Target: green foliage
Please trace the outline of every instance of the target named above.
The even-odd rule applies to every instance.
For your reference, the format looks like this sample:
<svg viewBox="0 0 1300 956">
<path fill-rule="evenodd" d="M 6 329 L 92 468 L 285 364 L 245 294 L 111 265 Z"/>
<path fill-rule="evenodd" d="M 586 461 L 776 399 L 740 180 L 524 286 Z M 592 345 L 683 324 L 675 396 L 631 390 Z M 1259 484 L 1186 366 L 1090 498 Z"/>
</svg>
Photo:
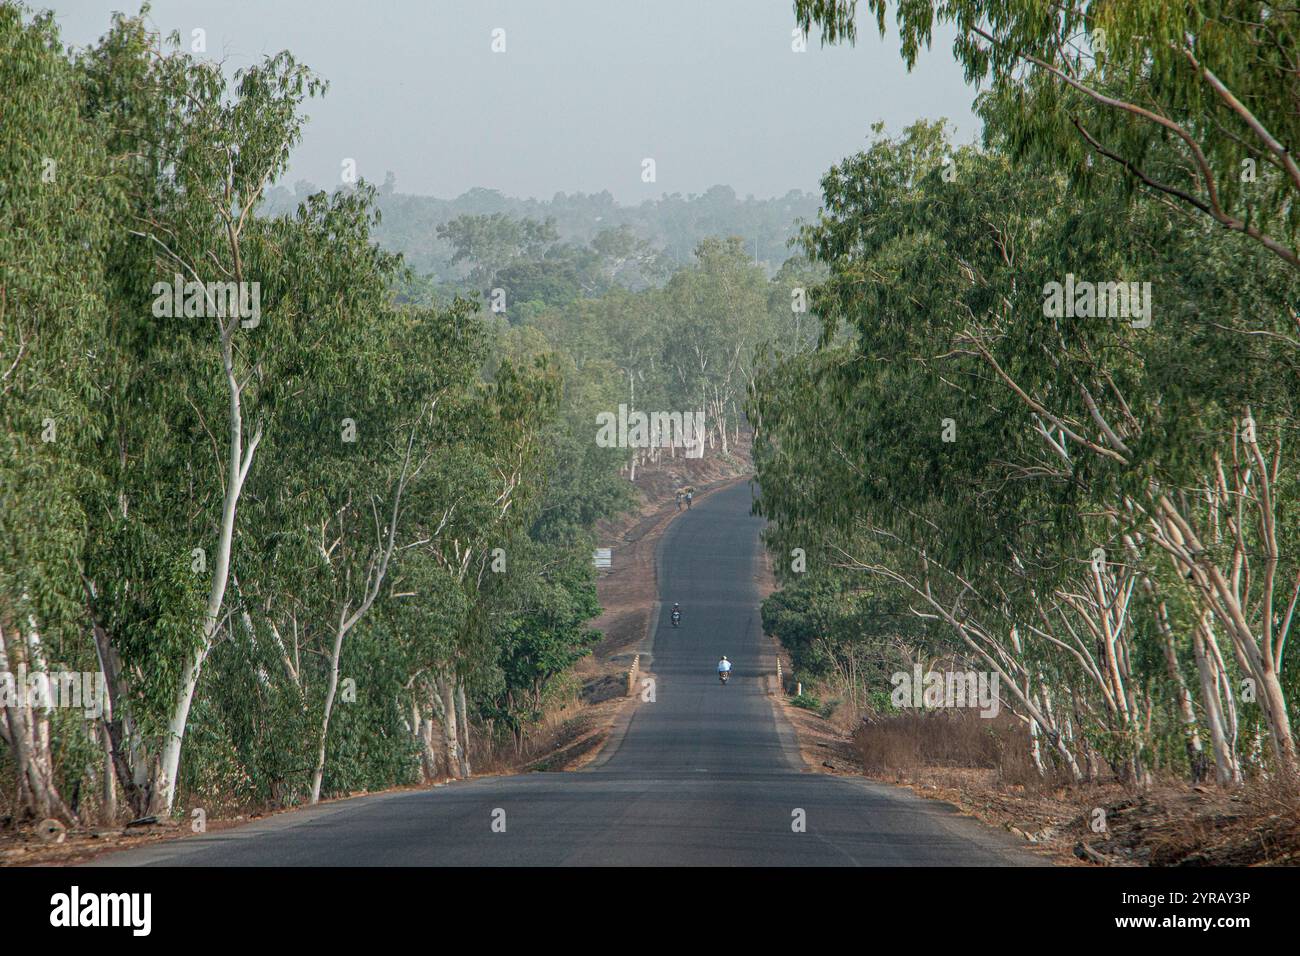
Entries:
<svg viewBox="0 0 1300 956">
<path fill-rule="evenodd" d="M 1228 230 L 1244 234 L 1292 266 L 1300 266 L 1294 240 L 1300 221 L 1300 169 L 1291 157 L 1300 141 L 1300 119 L 1293 106 L 1293 66 L 1300 39 L 1292 12 L 1252 0 L 1166 4 L 1139 0 L 1071 5 L 1032 0 L 913 0 L 893 4 L 902 57 L 911 69 L 931 43 L 936 23 L 956 27 L 952 53 L 969 80 L 987 84 L 993 110 L 1004 113 L 1003 134 L 1015 160 L 1049 161 L 1086 191 L 1141 189 L 1199 213 Z M 857 0 L 795 0 L 795 15 L 805 31 L 819 26 L 824 43 L 856 40 Z M 883 36 L 891 5 L 888 0 L 868 0 L 864 7 Z M 1124 174 L 1122 180 L 1102 173 L 1103 164 Z"/>
<path fill-rule="evenodd" d="M 466 695 L 472 720 L 530 722 L 600 636 L 586 625 L 599 614 L 591 556 L 596 522 L 631 505 L 622 450 L 594 446 L 594 413 L 618 393 L 617 371 L 586 353 L 576 357 L 531 325 L 499 326 L 442 286 L 415 279 L 399 257 L 376 244 L 382 193 L 364 182 L 332 194 L 304 191 L 288 209 L 262 205 L 302 132 L 304 103 L 326 84 L 284 52 L 243 70 L 233 80 L 149 29 L 147 17 L 116 16 L 102 40 L 81 52 L 64 51 L 51 17 L 0 5 L 0 75 L 8 93 L 0 152 L 0 627 L 59 666 L 110 672 L 115 773 L 133 812 L 169 807 L 164 750 L 184 732 L 178 800 L 213 807 L 296 803 L 310 796 L 313 771 L 323 769 L 325 794 L 420 780 L 422 743 L 412 713 L 434 716 L 430 681 L 445 679 Z M 653 274 L 658 255 L 627 229 L 607 229 L 590 246 L 561 242 L 551 223 L 488 214 L 455 220 L 443 232 L 473 284 L 506 283 L 523 319 Z M 259 320 L 156 314 L 157 285 L 181 280 L 257 282 Z M 80 793 L 100 755 L 100 725 L 55 714 L 49 725 L 57 789 Z M 229 536 L 229 578 L 219 560 Z"/>
<path fill-rule="evenodd" d="M 953 148 L 942 125 L 921 123 L 846 160 L 825 176 L 826 212 L 802 234 L 808 256 L 830 270 L 812 296 L 824 329 L 818 352 L 774 358 L 760 370 L 748 410 L 760 425 L 754 446 L 761 486 L 760 511 L 776 522 L 768 537 L 778 555 L 803 547 L 816 574 L 769 599 L 771 628 L 786 632 L 801 654 L 846 613 L 834 609 L 835 590 L 824 575 L 835 569 L 890 584 L 901 599 L 943 627 L 911 639 L 930 654 L 950 653 L 939 633 L 964 636 L 955 647 L 968 655 L 982 646 L 1058 695 L 1081 699 L 1095 674 L 1083 664 L 1102 645 L 1071 637 L 1059 620 L 1079 610 L 1080 577 L 1097 547 L 1135 584 L 1142 577 L 1155 584 L 1171 615 L 1175 658 L 1190 658 L 1190 633 L 1203 609 L 1151 539 L 1159 534 L 1144 503 L 1165 488 L 1192 517 L 1218 462 L 1243 453 L 1236 437 L 1245 412 L 1270 423 L 1269 449 L 1298 419 L 1293 304 L 1300 290 L 1292 270 L 1258 245 L 1153 202 L 1129 203 L 1116 191 L 1081 192 L 1051 166 L 1036 165 L 1006 146 L 1006 128 L 993 122 L 987 150 Z M 1084 279 L 1151 283 L 1154 322 L 1054 317 L 1044 308 L 1045 289 L 1068 274 Z M 1124 682 L 1172 709 L 1177 693 L 1151 603 L 1125 617 Z M 1122 763 L 1149 746 L 1127 715 L 1134 707 L 1111 699 L 1092 746 L 1108 760 Z M 1237 542 L 1219 534 L 1200 560 L 1228 568 Z M 1265 628 L 1267 607 L 1255 591 L 1246 596 L 1252 628 Z M 1295 581 L 1293 550 L 1281 545 L 1280 579 Z M 1300 531 L 1282 508 L 1277 514 L 1279 542 Z M 1266 547 L 1253 528 L 1243 531 L 1246 549 Z M 1295 479 L 1281 470 L 1276 494 L 1287 495 Z M 1152 733 L 1182 734 L 1172 716 Z M 1015 116 L 989 112 L 990 119 L 1014 123 Z M 986 643 L 969 643 L 973 627 Z M 810 654 L 807 667 L 826 667 Z"/>
<path fill-rule="evenodd" d="M 101 442 L 104 427 L 93 411 L 105 329 L 104 252 L 110 240 L 113 218 L 121 212 L 121 194 L 109 176 L 110 162 L 102 125 L 82 117 L 79 78 L 62 51 L 52 15 L 43 14 L 24 24 L 22 8 L 9 4 L 0 6 L 0 80 L 5 90 L 5 115 L 0 127 L 0 626 L 9 632 L 32 613 L 44 624 L 44 637 L 72 659 L 82 590 L 76 556 L 87 518 L 80 490 L 92 477 L 81 466 L 81 455 Z"/>
</svg>

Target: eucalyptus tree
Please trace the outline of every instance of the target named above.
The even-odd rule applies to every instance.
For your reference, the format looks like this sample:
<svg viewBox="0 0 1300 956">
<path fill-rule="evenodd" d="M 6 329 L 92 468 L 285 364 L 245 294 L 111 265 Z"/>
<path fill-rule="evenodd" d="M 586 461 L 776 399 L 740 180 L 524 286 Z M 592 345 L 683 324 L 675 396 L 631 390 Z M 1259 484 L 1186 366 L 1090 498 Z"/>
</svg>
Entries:
<svg viewBox="0 0 1300 956">
<path fill-rule="evenodd" d="M 494 213 L 489 215 L 462 215 L 437 227 L 435 235 L 451 244 L 453 250 L 450 265 L 463 265 L 469 269 L 468 279 L 479 291 L 490 288 L 501 271 L 522 260 L 539 258 L 560 240 L 552 220 L 517 219 L 504 213 Z"/>
<path fill-rule="evenodd" d="M 400 561 L 401 573 L 394 585 L 417 607 L 429 602 L 428 614 L 455 613 L 458 617 L 439 626 L 443 639 L 426 646 L 427 657 L 419 662 L 420 680 L 416 686 L 427 691 L 427 708 L 441 722 L 449 772 L 462 777 L 470 776 L 468 683 L 491 668 L 495 657 L 484 595 L 492 574 L 510 573 L 510 544 L 525 518 L 528 504 L 541 486 L 543 424 L 556 412 L 560 385 L 545 364 L 521 370 L 506 361 L 497 370 L 492 381 L 481 384 L 464 402 L 423 474 L 409 487 L 412 543 Z"/>
<path fill-rule="evenodd" d="M 323 278 L 292 292 L 298 311 L 329 323 L 339 334 L 321 335 L 313 345 L 310 378 L 300 380 L 279 411 L 278 428 L 268 440 L 268 460 L 252 484 L 240 586 L 250 627 L 276 650 L 287 679 L 317 724 L 311 763 L 310 801 L 319 801 L 324 780 L 331 722 L 337 703 L 345 641 L 388 595 L 390 580 L 403 552 L 422 543 L 410 527 L 407 491 L 442 451 L 445 422 L 473 385 L 484 354 L 484 333 L 463 301 L 442 313 L 419 309 L 395 309 L 387 303 L 396 261 L 370 243 L 373 195 L 365 191 L 310 198 L 299 220 L 281 220 L 281 250 L 293 265 L 339 278 L 345 286 Z M 328 245 L 301 225 L 317 215 Z M 299 647 L 311 652 L 324 667 L 301 666 Z M 294 634 L 295 653 L 289 654 L 285 634 Z"/>
<path fill-rule="evenodd" d="M 382 365 L 402 370 L 406 379 L 396 395 L 372 393 L 366 418 L 379 432 L 378 448 L 351 461 L 353 482 L 340 482 L 349 497 L 324 521 L 322 550 L 338 595 L 328 682 L 324 700 L 318 751 L 312 779 L 311 802 L 318 802 L 325 766 L 328 728 L 338 686 L 340 658 L 344 639 L 384 590 L 397 547 L 419 547 L 424 542 L 404 533 L 404 493 L 440 451 L 442 403 L 465 389 L 477 364 L 471 361 L 478 336 L 465 334 L 465 309 L 455 311 L 450 322 L 435 323 L 426 316 L 414 317 L 415 334 L 400 335 L 383 341 L 384 348 L 369 352 L 370 375 L 362 376 L 368 387 L 383 379 Z M 391 362 L 393 352 L 428 356 L 426 361 L 413 365 Z M 353 506 L 352 495 L 364 487 L 370 491 L 357 504 L 369 499 L 370 509 Z M 378 510 L 380 501 L 386 510 L 381 519 Z"/>
<path fill-rule="evenodd" d="M 568 545 L 591 530 L 600 519 L 619 513 L 632 505 L 633 493 L 616 475 L 626 456 L 622 449 L 603 447 L 595 442 L 595 415 L 617 405 L 621 386 L 617 369 L 608 361 L 586 353 L 579 359 L 532 326 L 511 329 L 498 344 L 498 358 L 524 368 L 543 358 L 562 382 L 556 416 L 546 425 L 542 448 L 546 459 L 544 487 L 530 514 L 529 536 L 538 541 Z"/>
<path fill-rule="evenodd" d="M 294 216 L 271 221 L 255 215 L 265 187 L 282 172 L 302 127 L 301 103 L 324 90 L 324 83 L 283 52 L 237 74 L 233 91 L 217 68 L 173 49 L 138 19 L 117 18 L 107 36 L 82 57 L 88 113 L 113 127 L 108 148 L 125 159 L 120 170 L 131 206 L 109 257 L 112 270 L 110 370 L 99 405 L 113 440 L 105 447 L 105 490 L 84 558 L 97 643 L 105 660 L 116 719 L 111 726 L 122 780 L 138 812 L 171 809 L 186 725 L 205 661 L 228 616 L 227 592 L 238 544 L 238 509 L 259 449 L 319 357 L 337 355 L 355 309 L 368 306 L 364 282 L 378 267 L 347 204 L 365 201 L 354 196 L 310 205 Z M 239 291 L 241 309 L 229 308 L 213 290 L 217 284 Z M 171 299 L 184 299 L 184 311 L 169 308 Z"/>
<path fill-rule="evenodd" d="M 1021 154 L 1048 156 L 1081 180 L 1092 177 L 1091 155 L 1106 160 L 1149 193 L 1203 215 L 1224 228 L 1246 236 L 1294 267 L 1300 264 L 1295 232 L 1300 220 L 1300 168 L 1293 156 L 1300 143 L 1300 120 L 1294 108 L 1293 74 L 1300 34 L 1295 10 L 1253 0 L 1169 4 L 1128 1 L 1100 3 L 1029 0 L 999 4 L 985 0 L 929 0 L 894 4 L 902 55 L 910 69 L 931 42 L 936 22 L 956 27 L 953 52 L 969 80 L 984 81 L 1018 105 L 1013 141 Z M 856 40 L 858 0 L 795 0 L 796 18 L 805 31 L 819 26 L 824 43 Z M 864 6 L 883 35 L 891 4 L 886 0 L 867 0 Z"/>
<path fill-rule="evenodd" d="M 1163 576 L 1153 565 L 1173 509 L 1184 520 L 1214 471 L 1215 447 L 1235 428 L 1233 410 L 1263 402 L 1289 423 L 1292 368 L 1282 308 L 1294 291 L 1284 266 L 1237 249 L 1200 260 L 1190 250 L 1236 241 L 1153 205 L 1075 204 L 1057 177 L 994 152 L 952 151 L 938 127 L 923 124 L 836 167 L 825 179 L 827 213 L 804 233 L 809 254 L 832 269 L 813 301 L 825 324 L 822 354 L 778 364 L 755 398 L 764 509 L 792 527 L 823 535 L 848 566 L 869 569 L 913 594 L 925 613 L 949 624 L 994 670 L 1076 775 L 1080 771 L 1058 711 L 1063 688 L 1082 710 L 1074 687 L 1091 686 L 1119 760 L 1135 778 L 1143 775 L 1145 667 L 1158 666 L 1160 656 L 1141 653 L 1147 643 L 1163 643 L 1164 666 L 1194 764 L 1198 744 L 1165 597 L 1172 588 L 1241 637 L 1233 646 L 1242 673 L 1258 683 L 1279 766 L 1289 766 L 1288 726 L 1277 666 L 1291 616 L 1272 624 L 1271 593 L 1286 552 L 1266 542 L 1261 575 L 1233 575 L 1257 537 L 1252 528 L 1222 555 L 1183 552 Z M 1076 275 L 1119 279 L 1150 276 L 1160 304 L 1157 321 L 1072 318 L 1053 314 L 1043 299 L 1052 283 Z M 1262 489 L 1251 498 L 1264 542 L 1276 494 Z M 1215 712 L 1223 681 L 1202 674 L 1204 711 Z M 1231 776 L 1232 753 L 1215 751 L 1221 779 Z M 1212 592 L 1218 574 L 1249 594 Z M 1146 594 L 1148 618 L 1133 620 L 1134 594 Z M 841 323 L 852 328 L 851 345 L 830 344 Z M 1197 625 L 1197 664 L 1217 656 L 1199 651 L 1207 633 Z M 843 544 L 850 528 L 871 539 Z"/>
<path fill-rule="evenodd" d="M 83 458 L 103 437 L 93 408 L 104 337 L 104 256 L 122 200 L 112 180 L 104 127 L 83 115 L 79 77 L 64 53 L 52 15 L 38 14 L 25 22 L 22 6 L 0 5 L 0 84 L 5 91 L 4 122 L 0 124 L 0 669 L 7 681 L 61 662 L 77 670 L 96 670 L 93 650 L 83 639 L 80 626 L 82 591 L 77 554 L 87 519 L 82 491 L 94 478 Z M 73 748 L 82 735 L 81 724 L 24 695 L 6 696 L 0 707 L 0 739 L 13 757 L 20 811 L 39 818 L 76 815 L 64 796 L 53 751 Z M 104 761 L 101 799 L 110 809 L 114 798 L 111 763 Z"/>
<path fill-rule="evenodd" d="M 617 284 L 635 291 L 657 283 L 667 277 L 670 270 L 668 260 L 652 243 L 638 235 L 629 225 L 624 225 L 603 230 L 592 239 L 590 246 L 599 258 L 600 270 L 609 286 Z"/>
<path fill-rule="evenodd" d="M 770 282 L 767 319 L 761 339 L 765 346 L 779 353 L 790 353 L 808 350 L 816 344 L 821 326 L 811 309 L 810 302 L 812 290 L 828 276 L 825 267 L 810 262 L 802 255 L 795 255 L 785 261 Z M 751 367 L 749 385 L 755 370 Z"/>
<path fill-rule="evenodd" d="M 528 504 L 525 518 L 506 549 L 510 557 L 508 573 L 488 575 L 486 592 L 501 672 L 500 689 L 486 707 L 492 721 L 502 720 L 514 734 L 516 748 L 521 747 L 529 724 L 540 715 L 549 690 L 569 667 L 590 651 L 599 634 L 585 625 L 600 612 L 596 597 L 596 573 L 591 560 L 597 521 L 631 507 L 634 492 L 617 474 L 626 457 L 624 449 L 600 447 L 594 440 L 594 415 L 617 404 L 620 384 L 609 363 L 588 361 L 580 372 L 571 355 L 552 346 L 535 328 L 512 329 L 501 344 L 502 357 L 521 367 L 544 357 L 562 379 L 558 413 L 544 429 L 541 472 L 545 475 L 540 491 Z"/>
<path fill-rule="evenodd" d="M 598 413 L 616 413 L 621 403 L 632 409 L 669 409 L 669 370 L 663 361 L 665 312 L 662 294 L 653 289 L 635 293 L 616 287 L 598 298 L 579 300 L 572 308 L 544 312 L 531 320 L 529 326 L 541 332 L 551 347 L 560 353 L 556 359 L 563 366 L 572 365 L 571 374 L 564 375 L 566 395 L 586 394 L 583 411 L 586 420 L 575 424 L 576 435 L 594 445 Z M 653 449 L 635 448 L 610 450 L 620 463 L 630 466 L 630 478 L 635 479 L 637 466 L 657 452 Z"/>
<path fill-rule="evenodd" d="M 664 290 L 667 321 L 662 349 L 663 359 L 672 371 L 674 400 L 686 410 L 705 410 L 710 438 L 715 434 L 723 454 L 729 451 L 728 424 L 739 429 L 739 404 L 744 394 L 753 357 L 763 339 L 767 309 L 768 285 L 762 269 L 751 261 L 739 238 L 703 240 L 695 251 L 695 263 L 673 275 Z"/>
</svg>

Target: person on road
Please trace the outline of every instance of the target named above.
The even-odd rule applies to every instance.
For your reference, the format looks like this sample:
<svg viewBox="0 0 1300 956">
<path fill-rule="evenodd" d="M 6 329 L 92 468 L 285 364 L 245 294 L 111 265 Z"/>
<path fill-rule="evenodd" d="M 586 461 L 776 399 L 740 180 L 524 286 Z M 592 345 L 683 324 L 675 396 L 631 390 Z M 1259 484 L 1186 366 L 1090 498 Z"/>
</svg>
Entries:
<svg viewBox="0 0 1300 956">
<path fill-rule="evenodd" d="M 687 508 L 689 511 L 692 505 L 693 497 L 693 491 L 689 489 L 686 493 L 685 497 Z"/>
<path fill-rule="evenodd" d="M 679 488 L 676 492 L 676 500 L 677 510 L 680 511 L 682 507 L 683 499 L 683 493 Z"/>
</svg>

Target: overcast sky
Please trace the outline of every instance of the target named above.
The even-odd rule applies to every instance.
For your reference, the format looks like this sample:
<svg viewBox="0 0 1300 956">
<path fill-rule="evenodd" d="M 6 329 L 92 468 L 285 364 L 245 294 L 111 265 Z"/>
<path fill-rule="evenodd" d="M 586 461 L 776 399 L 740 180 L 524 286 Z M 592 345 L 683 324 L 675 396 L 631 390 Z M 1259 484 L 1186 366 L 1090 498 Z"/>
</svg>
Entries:
<svg viewBox="0 0 1300 956">
<path fill-rule="evenodd" d="M 206 31 L 207 52 L 233 69 L 285 48 L 331 82 L 327 96 L 307 106 L 311 119 L 284 185 L 303 178 L 322 186 L 339 182 L 342 161 L 353 157 L 362 176 L 378 183 L 392 170 L 399 191 L 450 198 L 478 185 L 512 195 L 548 199 L 557 192 L 610 192 L 623 204 L 671 193 L 699 193 L 718 183 L 764 199 L 795 188 L 814 191 L 825 168 L 865 144 L 870 124 L 882 119 L 892 133 L 917 118 L 948 117 L 964 142 L 976 138 L 979 123 L 969 110 L 973 97 L 950 53 L 951 34 L 943 31 L 910 76 L 900 60 L 895 36 L 880 40 L 870 28 L 855 47 L 822 48 L 815 33 L 803 54 L 792 52 L 792 0 L 178 0 L 155 0 L 150 19 L 165 33 L 179 29 L 187 43 L 195 27 Z M 52 4 L 67 44 L 91 44 L 106 30 L 111 10 L 139 11 L 139 0 L 61 0 Z M 642 183 L 642 160 L 655 159 L 656 183 Z M 493 30 L 505 30 L 505 53 L 493 53 Z"/>
</svg>

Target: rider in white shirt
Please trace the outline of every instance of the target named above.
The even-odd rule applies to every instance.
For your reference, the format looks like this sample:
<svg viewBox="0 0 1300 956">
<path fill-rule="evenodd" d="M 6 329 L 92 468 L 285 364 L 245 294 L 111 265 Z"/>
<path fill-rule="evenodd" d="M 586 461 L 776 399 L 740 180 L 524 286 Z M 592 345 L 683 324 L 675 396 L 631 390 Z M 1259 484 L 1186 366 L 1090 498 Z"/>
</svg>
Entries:
<svg viewBox="0 0 1300 956">
<path fill-rule="evenodd" d="M 720 673 L 725 673 L 731 671 L 731 663 L 724 654 L 717 666 L 717 671 Z"/>
</svg>

